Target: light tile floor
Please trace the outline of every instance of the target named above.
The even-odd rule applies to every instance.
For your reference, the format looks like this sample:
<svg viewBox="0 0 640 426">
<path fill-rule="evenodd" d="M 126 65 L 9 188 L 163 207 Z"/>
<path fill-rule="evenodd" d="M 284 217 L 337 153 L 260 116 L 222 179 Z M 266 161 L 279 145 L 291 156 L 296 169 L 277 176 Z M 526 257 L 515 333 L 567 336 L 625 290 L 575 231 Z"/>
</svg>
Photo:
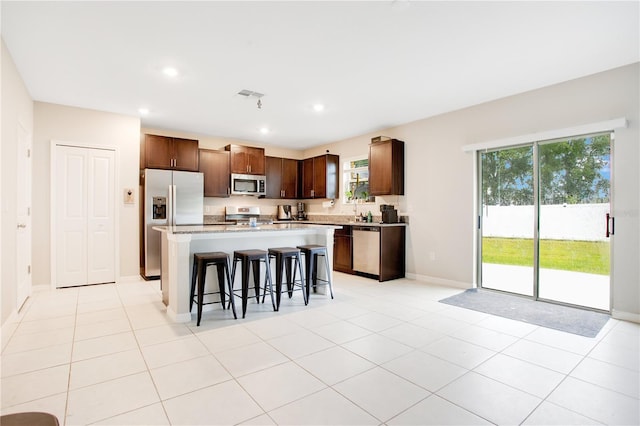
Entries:
<svg viewBox="0 0 640 426">
<path fill-rule="evenodd" d="M 299 294 L 282 302 L 280 313 L 271 312 L 270 305 L 250 304 L 246 319 L 235 320 L 218 306 L 204 314 L 202 325 L 171 323 L 158 294 L 158 282 L 135 282 L 34 292 L 16 320 L 3 326 L 2 344 L 1 413 L 36 410 L 52 412 L 66 425 L 102 424 L 106 425 L 321 424 L 421 425 L 428 424 L 516 424 L 539 425 L 591 424 L 634 425 L 640 424 L 640 325 L 611 319 L 596 338 L 586 338 L 438 303 L 442 299 L 462 290 L 404 279 L 381 283 L 372 280 L 335 273 L 335 300 L 316 293 L 305 308 Z"/>
</svg>

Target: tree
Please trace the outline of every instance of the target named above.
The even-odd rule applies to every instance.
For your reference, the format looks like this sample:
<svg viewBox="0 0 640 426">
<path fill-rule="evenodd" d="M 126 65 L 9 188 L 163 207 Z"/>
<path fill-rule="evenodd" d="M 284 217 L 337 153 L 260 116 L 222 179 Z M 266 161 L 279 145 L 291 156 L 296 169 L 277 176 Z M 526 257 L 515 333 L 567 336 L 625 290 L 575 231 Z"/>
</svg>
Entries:
<svg viewBox="0 0 640 426">
<path fill-rule="evenodd" d="M 577 138 L 557 143 L 543 144 L 539 145 L 540 159 L 541 204 L 579 204 L 609 201 L 610 175 L 609 167 L 610 163 L 610 136 L 606 134 L 592 137 Z"/>
<path fill-rule="evenodd" d="M 609 202 L 610 174 L 610 134 L 569 139 L 565 141 L 539 144 L 539 176 L 541 204 L 572 204 Z M 527 146 L 482 153 L 482 181 L 483 203 L 487 205 L 533 205 L 533 146 Z"/>
<path fill-rule="evenodd" d="M 489 205 L 533 205 L 533 152 L 532 147 L 528 146 L 484 153 L 482 155 L 482 179 L 484 204 Z"/>
</svg>

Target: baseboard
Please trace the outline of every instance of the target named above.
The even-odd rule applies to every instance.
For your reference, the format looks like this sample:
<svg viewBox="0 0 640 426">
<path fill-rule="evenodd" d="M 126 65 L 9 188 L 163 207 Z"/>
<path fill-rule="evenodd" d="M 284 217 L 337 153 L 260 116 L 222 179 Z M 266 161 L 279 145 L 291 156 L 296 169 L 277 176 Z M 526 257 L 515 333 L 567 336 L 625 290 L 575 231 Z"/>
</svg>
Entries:
<svg viewBox="0 0 640 426">
<path fill-rule="evenodd" d="M 627 312 L 620 311 L 613 309 L 611 313 L 612 318 L 636 323 L 640 323 L 640 314 L 631 313 Z"/>
<path fill-rule="evenodd" d="M 419 281 L 422 281 L 434 284 L 463 289 L 473 288 L 473 284 L 469 283 L 451 280 L 435 277 L 417 274 L 410 273 L 406 273 L 406 277 L 412 279 Z"/>
</svg>

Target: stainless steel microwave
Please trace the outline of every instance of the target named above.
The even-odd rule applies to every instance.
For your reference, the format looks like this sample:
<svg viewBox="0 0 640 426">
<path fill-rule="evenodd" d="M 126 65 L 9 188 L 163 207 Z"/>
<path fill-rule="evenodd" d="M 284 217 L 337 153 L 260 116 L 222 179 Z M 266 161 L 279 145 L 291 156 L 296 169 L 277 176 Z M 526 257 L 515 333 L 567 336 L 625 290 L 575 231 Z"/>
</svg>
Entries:
<svg viewBox="0 0 640 426">
<path fill-rule="evenodd" d="M 231 174 L 231 194 L 236 195 L 245 195 L 266 196 L 266 177 L 262 175 Z"/>
</svg>

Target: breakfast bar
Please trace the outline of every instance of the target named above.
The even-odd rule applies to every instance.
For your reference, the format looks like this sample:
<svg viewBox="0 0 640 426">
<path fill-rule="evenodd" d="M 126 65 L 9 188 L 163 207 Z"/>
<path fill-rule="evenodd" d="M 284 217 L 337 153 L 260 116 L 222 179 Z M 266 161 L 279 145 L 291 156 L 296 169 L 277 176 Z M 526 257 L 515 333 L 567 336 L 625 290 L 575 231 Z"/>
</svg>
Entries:
<svg viewBox="0 0 640 426">
<path fill-rule="evenodd" d="M 262 224 L 257 226 L 241 225 L 207 225 L 157 226 L 152 229 L 161 232 L 161 281 L 163 301 L 167 307 L 167 313 L 174 322 L 189 322 L 191 318 L 189 298 L 193 253 L 218 251 L 227 252 L 231 258 L 235 250 L 257 249 L 266 250 L 272 247 L 294 247 L 305 244 L 317 244 L 326 246 L 327 250 L 326 260 L 329 264 L 329 271 L 333 270 L 333 252 L 334 230 L 340 226 L 292 223 Z"/>
</svg>

